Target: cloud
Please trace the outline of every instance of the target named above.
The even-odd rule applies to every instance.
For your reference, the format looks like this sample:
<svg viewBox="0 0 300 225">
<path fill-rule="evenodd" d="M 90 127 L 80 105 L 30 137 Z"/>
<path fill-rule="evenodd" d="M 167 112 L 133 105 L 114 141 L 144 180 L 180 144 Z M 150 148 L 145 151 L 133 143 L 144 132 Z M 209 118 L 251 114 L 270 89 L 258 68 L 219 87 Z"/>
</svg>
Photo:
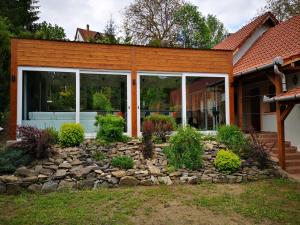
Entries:
<svg viewBox="0 0 300 225">
<path fill-rule="evenodd" d="M 134 0 L 40 0 L 40 21 L 46 21 L 61 26 L 65 29 L 67 36 L 70 40 L 74 40 L 75 32 L 77 27 L 85 28 L 88 23 L 91 30 L 103 31 L 108 20 L 112 17 L 121 29 L 122 19 L 122 10 Z M 264 6 L 265 2 L 264 0 L 198 0 L 191 0 L 189 1 L 198 6 L 203 15 L 212 14 L 216 15 L 225 25 L 225 26 L 230 32 L 234 32 L 256 15 L 258 10 Z"/>
</svg>

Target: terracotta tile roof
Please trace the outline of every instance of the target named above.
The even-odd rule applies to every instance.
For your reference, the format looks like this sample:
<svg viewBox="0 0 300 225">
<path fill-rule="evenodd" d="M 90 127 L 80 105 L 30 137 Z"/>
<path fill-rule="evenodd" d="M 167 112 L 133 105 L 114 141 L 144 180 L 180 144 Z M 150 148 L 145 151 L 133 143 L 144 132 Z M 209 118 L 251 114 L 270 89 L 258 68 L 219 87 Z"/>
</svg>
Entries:
<svg viewBox="0 0 300 225">
<path fill-rule="evenodd" d="M 296 87 L 296 88 L 290 90 L 284 93 L 280 93 L 280 94 L 274 97 L 275 101 L 296 101 L 300 102 L 300 87 Z"/>
<path fill-rule="evenodd" d="M 278 24 L 278 20 L 276 19 L 272 13 L 268 12 L 258 17 L 257 17 L 251 22 L 245 26 L 235 33 L 232 34 L 224 40 L 215 46 L 214 49 L 233 50 L 235 50 L 241 46 L 256 29 L 262 25 L 269 19 L 271 19 L 274 23 L 275 24 L 273 25 Z"/>
<path fill-rule="evenodd" d="M 95 31 L 89 30 L 89 33 L 86 29 L 78 28 L 77 27 L 77 32 L 75 33 L 79 32 L 84 40 L 84 41 L 88 41 L 89 38 L 93 38 L 98 34 L 102 35 L 100 33 Z"/>
<path fill-rule="evenodd" d="M 247 71 L 256 67 L 272 63 L 273 59 L 279 56 L 283 57 L 285 62 L 291 59 L 296 56 L 300 55 L 300 15 L 297 15 L 288 20 L 281 23 L 271 28 L 261 36 L 241 59 L 235 64 L 234 69 L 234 74 Z"/>
</svg>

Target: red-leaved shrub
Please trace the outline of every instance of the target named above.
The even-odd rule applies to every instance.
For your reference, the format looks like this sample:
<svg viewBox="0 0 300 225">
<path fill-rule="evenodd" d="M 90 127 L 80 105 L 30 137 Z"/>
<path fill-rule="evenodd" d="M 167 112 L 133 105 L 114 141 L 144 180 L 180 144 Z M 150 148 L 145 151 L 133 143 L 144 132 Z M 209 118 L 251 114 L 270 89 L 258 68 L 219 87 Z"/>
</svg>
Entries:
<svg viewBox="0 0 300 225">
<path fill-rule="evenodd" d="M 153 128 L 154 128 L 153 125 L 152 121 L 148 120 L 145 120 L 143 123 L 143 154 L 145 159 L 151 158 L 153 154 L 153 142 L 152 144 Z"/>
</svg>

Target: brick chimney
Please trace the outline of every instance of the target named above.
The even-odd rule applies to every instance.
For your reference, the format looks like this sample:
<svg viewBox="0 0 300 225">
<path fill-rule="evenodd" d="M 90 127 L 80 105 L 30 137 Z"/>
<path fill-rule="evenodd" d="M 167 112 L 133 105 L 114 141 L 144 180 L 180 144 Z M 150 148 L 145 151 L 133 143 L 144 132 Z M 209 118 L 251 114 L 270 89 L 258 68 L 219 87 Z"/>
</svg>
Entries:
<svg viewBox="0 0 300 225">
<path fill-rule="evenodd" d="M 89 24 L 86 25 L 87 35 L 88 39 L 90 37 L 90 33 L 89 30 L 90 32 L 89 25 Z"/>
</svg>

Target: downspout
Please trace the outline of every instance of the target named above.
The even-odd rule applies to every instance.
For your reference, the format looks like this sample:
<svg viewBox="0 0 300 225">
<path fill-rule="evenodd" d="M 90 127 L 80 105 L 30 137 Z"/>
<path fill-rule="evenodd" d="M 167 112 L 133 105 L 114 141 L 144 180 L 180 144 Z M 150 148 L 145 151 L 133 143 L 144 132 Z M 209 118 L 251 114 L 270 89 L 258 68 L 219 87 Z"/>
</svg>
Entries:
<svg viewBox="0 0 300 225">
<path fill-rule="evenodd" d="M 283 92 L 287 92 L 286 79 L 285 74 L 279 70 L 278 65 L 280 65 L 280 67 L 283 63 L 283 59 L 280 57 L 276 57 L 273 62 L 274 64 L 274 73 L 279 76 L 280 76 L 282 85 L 282 90 Z"/>
<path fill-rule="evenodd" d="M 300 94 L 293 94 L 295 95 L 276 97 L 277 96 L 270 98 L 266 96 L 263 97 L 263 102 L 266 103 L 278 102 L 283 101 L 289 101 L 296 100 L 300 99 Z"/>
</svg>

